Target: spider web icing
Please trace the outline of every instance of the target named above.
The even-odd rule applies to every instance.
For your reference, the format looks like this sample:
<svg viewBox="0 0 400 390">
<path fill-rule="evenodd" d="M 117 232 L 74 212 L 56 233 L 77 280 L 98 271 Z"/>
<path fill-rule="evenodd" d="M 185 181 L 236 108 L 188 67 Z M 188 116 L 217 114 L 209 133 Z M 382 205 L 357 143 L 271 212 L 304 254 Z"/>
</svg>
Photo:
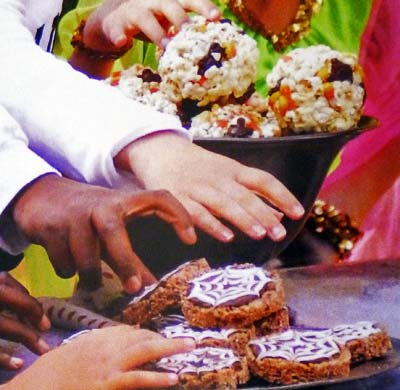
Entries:
<svg viewBox="0 0 400 390">
<path fill-rule="evenodd" d="M 163 358 L 156 363 L 156 368 L 171 372 L 178 374 L 192 373 L 198 375 L 205 372 L 214 372 L 222 369 L 231 367 L 231 366 L 236 363 L 241 361 L 231 349 L 221 348 L 205 347 L 207 348 L 200 348 L 188 353 L 178 354 Z"/>
<path fill-rule="evenodd" d="M 241 267 L 229 266 L 225 268 L 214 270 L 192 280 L 189 284 L 189 292 L 188 299 L 198 301 L 209 305 L 213 307 L 233 304 L 237 304 L 239 300 L 243 305 L 243 298 L 250 300 L 255 298 L 259 298 L 262 291 L 268 283 L 272 282 L 272 278 L 268 275 L 266 271 L 259 267 L 251 267 L 245 268 Z"/>
<path fill-rule="evenodd" d="M 261 360 L 265 358 L 279 358 L 296 362 L 307 362 L 320 361 L 328 359 L 335 355 L 340 353 L 340 348 L 333 338 L 329 335 L 329 331 L 308 331 L 304 332 L 293 330 L 289 330 L 282 333 L 249 341 L 250 346 L 255 346 L 258 352 L 255 353 L 257 360 Z"/>
</svg>

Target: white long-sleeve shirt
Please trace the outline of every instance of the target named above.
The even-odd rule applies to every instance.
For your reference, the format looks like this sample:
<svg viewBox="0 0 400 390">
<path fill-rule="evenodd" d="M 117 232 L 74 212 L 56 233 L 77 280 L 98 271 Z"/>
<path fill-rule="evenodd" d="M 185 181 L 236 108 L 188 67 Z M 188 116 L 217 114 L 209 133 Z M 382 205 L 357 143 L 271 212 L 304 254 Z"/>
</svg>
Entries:
<svg viewBox="0 0 400 390">
<path fill-rule="evenodd" d="M 25 134 L 26 138 L 19 134 L 19 144 L 16 140 L 15 149 L 23 144 L 25 152 L 28 139 L 30 149 L 64 175 L 80 181 L 107 186 L 121 186 L 128 181 L 117 171 L 113 163 L 113 157 L 127 144 L 143 136 L 156 131 L 173 130 L 188 137 L 187 131 L 181 127 L 179 120 L 172 116 L 157 112 L 150 108 L 126 98 L 118 91 L 96 80 L 92 80 L 74 69 L 66 62 L 57 58 L 43 49 L 50 47 L 54 32 L 54 20 L 61 8 L 62 0 L 0 0 L 0 105 L 4 106 L 16 121 Z M 8 182 L 2 182 L 0 189 L 0 215 L 8 203 L 24 185 L 30 182 L 35 175 L 28 171 L 32 160 L 39 158 L 30 152 L 17 159 L 5 143 L 0 156 L 2 163 L 11 166 L 20 164 L 20 176 L 13 178 L 12 171 Z M 18 237 L 3 233 L 5 229 L 0 227 L 0 247 L 14 253 L 18 252 L 26 243 Z M 16 231 L 13 227 L 7 227 L 8 232 Z M 25 166 L 27 171 L 23 172 Z"/>
<path fill-rule="evenodd" d="M 52 21 L 54 17 L 48 10 L 46 3 L 55 12 L 54 6 L 60 0 L 0 0 L 0 103 L 5 106 L 27 134 L 31 148 L 64 174 L 79 180 L 102 185 L 113 186 L 120 182 L 121 178 L 113 165 L 113 157 L 127 144 L 143 136 L 156 131 L 172 129 L 186 136 L 188 132 L 181 127 L 179 120 L 172 116 L 157 112 L 153 109 L 128 99 L 118 91 L 96 80 L 92 80 L 81 73 L 74 70 L 65 62 L 42 50 L 34 41 L 34 30 L 44 24 L 46 18 Z"/>
<path fill-rule="evenodd" d="M 55 169 L 28 148 L 28 139 L 18 124 L 9 114 L 4 108 L 0 106 L 0 209 L 2 213 L 0 221 L 0 247 L 10 253 L 15 254 L 19 253 L 28 243 L 26 239 L 16 228 L 9 215 L 3 212 L 14 198 L 16 194 L 28 184 L 34 180 L 45 174 L 52 173 L 58 173 Z"/>
</svg>

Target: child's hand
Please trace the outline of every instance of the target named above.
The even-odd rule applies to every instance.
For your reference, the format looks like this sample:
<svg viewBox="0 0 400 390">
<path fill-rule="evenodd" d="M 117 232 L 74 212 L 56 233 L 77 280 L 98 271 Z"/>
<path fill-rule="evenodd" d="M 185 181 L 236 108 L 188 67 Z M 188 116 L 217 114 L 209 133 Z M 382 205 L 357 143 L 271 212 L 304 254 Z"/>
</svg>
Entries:
<svg viewBox="0 0 400 390">
<path fill-rule="evenodd" d="M 9 383 L 7 389 L 12 390 L 40 389 L 45 390 L 69 390 L 73 389 L 90 390 L 126 390 L 150 388 L 150 389 L 173 386 L 179 381 L 175 374 L 161 373 L 140 369 L 145 364 L 163 357 L 178 353 L 188 352 L 194 348 L 194 340 L 176 339 L 166 339 L 160 335 L 146 330 L 137 330 L 128 326 L 117 326 L 94 331 L 80 336 L 70 342 L 55 349 L 40 358 L 30 367 Z"/>
<path fill-rule="evenodd" d="M 39 354 L 46 353 L 49 349 L 47 344 L 40 336 L 40 331 L 48 330 L 50 327 L 50 323 L 48 319 L 44 314 L 41 304 L 37 300 L 30 296 L 27 290 L 18 282 L 5 272 L 0 272 L 0 305 L 3 310 L 0 315 L 0 337 L 8 340 L 22 343 L 33 352 Z M 0 353 L 0 366 L 9 369 L 19 369 L 23 363 L 21 359 L 10 356 L 5 350 Z"/>
<path fill-rule="evenodd" d="M 78 270 L 80 278 L 80 283 L 90 289 L 99 288 L 101 280 L 101 253 L 105 255 L 104 259 L 119 277 L 128 292 L 137 292 L 143 284 L 149 284 L 155 281 L 154 277 L 133 251 L 125 224 L 136 217 L 155 214 L 172 225 L 180 238 L 187 244 L 193 244 L 196 240 L 195 232 L 188 213 L 174 197 L 166 191 L 144 191 L 132 192 L 116 190 L 80 183 L 54 175 L 48 175 L 40 178 L 32 184 L 19 196 L 14 205 L 13 216 L 18 227 L 31 242 L 39 244 L 45 247 L 57 274 L 62 277 L 70 277 Z"/>
<path fill-rule="evenodd" d="M 167 31 L 170 25 L 175 25 L 178 29 L 188 18 L 187 11 L 193 11 L 211 20 L 220 18 L 220 12 L 216 6 L 208 0 L 105 0 L 100 7 L 89 16 L 83 34 L 83 41 L 85 46 L 95 50 L 107 52 L 116 52 L 122 47 L 127 44 L 139 33 L 146 36 L 150 40 L 160 47 L 164 47 L 167 42 Z"/>
<path fill-rule="evenodd" d="M 287 233 L 281 223 L 282 213 L 293 219 L 298 219 L 303 215 L 304 211 L 301 205 L 284 185 L 270 174 L 261 170 L 245 166 L 233 160 L 202 148 L 179 136 L 169 132 L 155 135 L 150 135 L 132 143 L 116 156 L 115 162 L 120 168 L 131 170 L 146 189 L 166 188 L 182 202 L 191 215 L 194 224 L 217 239 L 226 242 L 233 239 L 233 232 L 226 227 L 220 219 L 228 221 L 237 227 L 253 239 L 261 239 L 268 235 L 274 241 L 282 240 Z M 273 207 L 269 206 L 259 198 L 267 199 Z"/>
</svg>

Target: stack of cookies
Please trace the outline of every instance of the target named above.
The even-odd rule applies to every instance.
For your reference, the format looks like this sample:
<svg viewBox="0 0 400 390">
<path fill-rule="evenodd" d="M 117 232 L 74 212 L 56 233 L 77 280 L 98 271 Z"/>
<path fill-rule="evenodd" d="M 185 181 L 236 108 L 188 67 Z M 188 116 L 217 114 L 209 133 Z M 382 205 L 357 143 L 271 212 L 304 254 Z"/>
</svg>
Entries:
<svg viewBox="0 0 400 390">
<path fill-rule="evenodd" d="M 192 338 L 198 347 L 192 352 L 164 358 L 154 364 L 156 370 L 178 373 L 180 380 L 180 389 L 234 388 L 247 382 L 252 375 L 272 383 L 289 384 L 349 376 L 351 364 L 382 356 L 391 348 L 390 338 L 379 325 L 365 321 L 350 325 L 342 325 L 329 329 L 297 328 L 289 327 L 289 317 L 282 280 L 276 271 L 270 271 L 252 264 L 236 264 L 212 270 L 205 259 L 199 259 L 187 263 L 165 276 L 157 283 L 147 288 L 129 304 L 122 314 L 124 322 L 145 326 L 169 338 Z"/>
</svg>

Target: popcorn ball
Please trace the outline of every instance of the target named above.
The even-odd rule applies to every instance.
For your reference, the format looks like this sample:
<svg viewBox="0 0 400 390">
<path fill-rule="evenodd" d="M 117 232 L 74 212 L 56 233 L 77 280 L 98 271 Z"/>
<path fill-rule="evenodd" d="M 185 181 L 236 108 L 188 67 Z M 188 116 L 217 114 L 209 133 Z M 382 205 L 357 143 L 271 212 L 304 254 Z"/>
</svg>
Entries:
<svg viewBox="0 0 400 390">
<path fill-rule="evenodd" d="M 280 134 L 280 129 L 275 117 L 271 112 L 271 116 L 264 117 L 251 106 L 230 104 L 222 107 L 215 103 L 210 111 L 204 111 L 193 118 L 190 129 L 190 133 L 195 137 L 223 137 L 246 138 L 255 138 L 276 136 Z"/>
<path fill-rule="evenodd" d="M 281 127 L 288 133 L 294 133 L 331 132 L 349 129 L 357 125 L 362 113 L 365 91 L 363 84 L 363 73 L 355 55 L 342 53 L 323 45 L 319 45 L 296 49 L 279 59 L 276 65 L 266 78 L 269 89 L 269 105 L 275 113 Z"/>
<path fill-rule="evenodd" d="M 161 76 L 150 67 L 146 67 L 140 64 L 136 64 L 128 69 L 121 71 L 114 72 L 109 78 L 105 80 L 105 83 L 119 88 L 123 94 L 129 98 L 146 105 L 153 107 L 157 110 L 169 114 L 176 115 L 177 111 L 176 105 L 168 99 L 164 93 L 160 90 Z"/>
<path fill-rule="evenodd" d="M 245 94 L 255 81 L 257 63 L 259 54 L 256 42 L 228 20 L 224 19 L 217 22 L 211 22 L 200 16 L 196 16 L 188 23 L 184 24 L 179 32 L 173 37 L 160 57 L 158 70 L 162 78 L 161 89 L 173 102 L 178 103 L 185 99 L 195 100 L 198 106 L 205 106 L 222 98 L 226 98 L 230 96 L 237 98 Z"/>
</svg>

